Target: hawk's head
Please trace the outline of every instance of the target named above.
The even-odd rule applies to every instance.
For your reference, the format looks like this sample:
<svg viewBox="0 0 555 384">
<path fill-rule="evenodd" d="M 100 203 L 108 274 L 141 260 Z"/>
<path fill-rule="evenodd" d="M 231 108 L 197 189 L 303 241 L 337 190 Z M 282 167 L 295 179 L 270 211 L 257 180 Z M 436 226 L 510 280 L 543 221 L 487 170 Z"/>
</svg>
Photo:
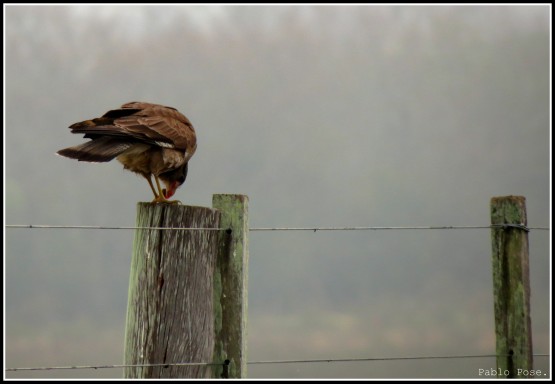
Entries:
<svg viewBox="0 0 555 384">
<path fill-rule="evenodd" d="M 188 171 L 188 163 L 186 163 L 182 166 L 174 170 L 160 174 L 159 178 L 165 185 L 167 187 L 162 190 L 166 199 L 167 199 L 174 195 L 177 189 L 183 184 L 186 179 Z"/>
</svg>

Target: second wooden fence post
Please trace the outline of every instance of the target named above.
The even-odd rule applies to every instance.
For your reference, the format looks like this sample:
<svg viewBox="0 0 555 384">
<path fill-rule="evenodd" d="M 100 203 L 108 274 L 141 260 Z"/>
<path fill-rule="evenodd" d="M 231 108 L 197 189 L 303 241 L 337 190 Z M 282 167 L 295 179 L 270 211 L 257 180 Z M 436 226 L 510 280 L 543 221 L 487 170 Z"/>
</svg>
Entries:
<svg viewBox="0 0 555 384">
<path fill-rule="evenodd" d="M 529 264 L 527 222 L 525 202 L 525 198 L 521 196 L 506 196 L 491 198 L 492 249 L 494 298 L 497 367 L 500 372 L 499 378 L 525 378 L 533 366 L 530 302 Z"/>
<path fill-rule="evenodd" d="M 214 352 L 214 361 L 225 361 L 229 363 L 222 371 L 222 366 L 216 366 L 214 377 L 239 378 L 245 378 L 247 374 L 247 319 L 248 265 L 248 235 L 249 231 L 248 210 L 248 197 L 244 195 L 234 195 L 218 194 L 213 196 L 213 207 L 222 212 L 220 227 L 228 231 L 221 231 L 220 249 L 216 267 L 216 276 L 220 276 L 220 279 L 216 278 L 214 294 L 215 300 L 216 341 Z"/>
</svg>

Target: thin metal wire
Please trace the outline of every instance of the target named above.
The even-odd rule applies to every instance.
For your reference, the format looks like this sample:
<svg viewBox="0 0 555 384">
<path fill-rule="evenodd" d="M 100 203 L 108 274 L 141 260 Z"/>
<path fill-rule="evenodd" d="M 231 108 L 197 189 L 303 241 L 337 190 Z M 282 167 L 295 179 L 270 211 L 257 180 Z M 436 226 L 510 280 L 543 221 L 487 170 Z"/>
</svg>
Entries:
<svg viewBox="0 0 555 384">
<path fill-rule="evenodd" d="M 487 354 L 485 355 L 469 355 L 447 356 L 428 356 L 406 357 L 394 357 L 372 358 L 357 358 L 335 359 L 318 359 L 296 360 L 281 360 L 271 361 L 273 360 L 261 361 L 249 362 L 246 364 L 278 364 L 301 363 L 311 363 L 334 362 L 351 362 L 374 361 L 385 361 L 408 360 L 440 359 L 449 359 L 472 358 L 500 357 L 504 355 Z"/>
<path fill-rule="evenodd" d="M 126 365 L 109 365 L 87 366 L 70 366 L 48 367 L 7 368 L 5 371 L 26 371 L 49 370 L 61 370 L 84 369 L 95 369 L 118 368 L 130 368 L 153 367 L 159 367 L 182 366 L 205 366 L 220 365 L 224 365 L 224 363 L 162 363 L 157 364 L 148 364 Z"/>
<path fill-rule="evenodd" d="M 382 226 L 378 227 L 376 226 L 372 227 L 368 226 L 352 227 L 288 227 L 266 228 L 250 228 L 250 231 L 321 231 L 364 230 L 437 230 L 460 229 L 482 229 L 505 228 L 515 228 L 522 229 L 526 231 L 533 230 L 549 230 L 549 227 L 527 227 L 521 224 L 492 224 L 494 225 L 471 226 Z"/>
<path fill-rule="evenodd" d="M 550 227 L 529 227 L 519 224 L 492 224 L 494 225 L 456 226 L 362 226 L 340 227 L 268 227 L 250 228 L 249 231 L 311 231 L 315 232 L 320 231 L 345 231 L 368 230 L 438 230 L 461 229 L 482 229 L 505 228 L 515 228 L 527 231 L 534 230 L 550 230 Z M 100 230 L 104 229 L 129 230 L 143 229 L 158 230 L 180 230 L 203 231 L 226 231 L 229 229 L 221 228 L 190 228 L 168 227 L 145 227 L 125 226 L 121 227 L 113 226 L 88 226 L 66 225 L 41 225 L 28 224 L 24 225 L 5 225 L 6 228 L 19 229 L 95 229 Z"/>
<path fill-rule="evenodd" d="M 42 229 L 100 229 L 98 230 L 108 229 L 137 230 L 135 229 L 164 230 L 172 230 L 213 231 L 225 231 L 228 229 L 222 228 L 190 228 L 168 227 L 126 227 L 104 226 L 88 226 L 66 225 L 34 225 L 6 225 L 5 228 Z"/>
<path fill-rule="evenodd" d="M 456 359 L 479 358 L 485 358 L 502 357 L 506 355 L 486 354 L 484 355 L 468 355 L 446 356 L 426 356 L 404 357 L 361 358 L 329 359 L 315 359 L 293 360 L 265 360 L 246 362 L 250 365 L 267 364 L 315 363 L 350 362 L 379 361 L 419 360 L 432 359 Z M 121 368 L 159 367 L 182 366 L 199 366 L 226 365 L 226 362 L 220 363 L 210 362 L 212 363 L 171 363 L 149 364 L 125 365 L 108 365 L 86 366 L 43 367 L 13 368 L 4 369 L 11 372 L 18 371 L 46 370 L 91 369 Z M 551 356 L 548 354 L 534 354 L 535 357 L 542 356 Z"/>
</svg>

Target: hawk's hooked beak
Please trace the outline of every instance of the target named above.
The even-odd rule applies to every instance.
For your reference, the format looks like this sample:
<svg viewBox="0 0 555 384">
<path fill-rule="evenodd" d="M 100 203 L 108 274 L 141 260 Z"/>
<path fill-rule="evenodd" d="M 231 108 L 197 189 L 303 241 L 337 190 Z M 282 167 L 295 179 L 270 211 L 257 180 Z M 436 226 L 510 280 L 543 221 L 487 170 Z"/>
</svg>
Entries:
<svg viewBox="0 0 555 384">
<path fill-rule="evenodd" d="M 165 198 L 168 199 L 174 195 L 176 191 L 180 184 L 177 181 L 173 181 L 172 183 L 165 185 L 167 186 L 167 190 L 166 188 L 162 189 L 162 191 L 164 195 Z"/>
</svg>

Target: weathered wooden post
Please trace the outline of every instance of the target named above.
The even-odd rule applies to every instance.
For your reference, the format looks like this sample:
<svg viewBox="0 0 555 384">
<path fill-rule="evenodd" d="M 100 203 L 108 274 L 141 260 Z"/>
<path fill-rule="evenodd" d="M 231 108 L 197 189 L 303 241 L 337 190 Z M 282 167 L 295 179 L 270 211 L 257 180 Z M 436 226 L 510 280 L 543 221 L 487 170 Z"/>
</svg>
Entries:
<svg viewBox="0 0 555 384">
<path fill-rule="evenodd" d="M 185 229 L 136 229 L 130 276 L 124 364 L 133 366 L 125 368 L 125 378 L 197 378 L 246 377 L 246 336 L 248 233 L 248 197 L 240 195 L 214 195 L 213 200 L 214 209 L 179 205 L 138 203 L 136 226 L 142 228 L 181 228 Z"/>
<path fill-rule="evenodd" d="M 247 307 L 248 269 L 248 235 L 249 231 L 248 210 L 248 197 L 244 195 L 232 195 L 220 194 L 213 196 L 213 207 L 222 212 L 220 227 L 228 230 L 220 232 L 220 248 L 216 265 L 216 276 L 221 276 L 216 281 L 214 293 L 215 301 L 220 306 L 215 308 L 216 334 L 216 340 L 214 352 L 214 361 L 228 361 L 228 366 L 214 366 L 214 377 L 245 378 L 247 374 Z"/>
<path fill-rule="evenodd" d="M 529 264 L 527 222 L 525 198 L 521 196 L 507 196 L 491 198 L 492 250 L 494 297 L 497 367 L 501 378 L 508 378 L 526 377 L 524 372 L 533 369 L 532 339 L 531 330 L 530 303 Z"/>
<path fill-rule="evenodd" d="M 184 230 L 136 229 L 130 277 L 125 347 L 125 365 L 211 362 L 214 344 L 213 291 L 214 270 L 217 257 L 219 230 Z M 209 208 L 164 204 L 139 203 L 137 213 L 137 227 L 190 228 L 219 228 L 220 212 Z M 125 378 L 156 378 L 211 377 L 211 367 L 199 365 L 185 366 L 170 366 L 130 367 L 125 369 Z"/>
</svg>

